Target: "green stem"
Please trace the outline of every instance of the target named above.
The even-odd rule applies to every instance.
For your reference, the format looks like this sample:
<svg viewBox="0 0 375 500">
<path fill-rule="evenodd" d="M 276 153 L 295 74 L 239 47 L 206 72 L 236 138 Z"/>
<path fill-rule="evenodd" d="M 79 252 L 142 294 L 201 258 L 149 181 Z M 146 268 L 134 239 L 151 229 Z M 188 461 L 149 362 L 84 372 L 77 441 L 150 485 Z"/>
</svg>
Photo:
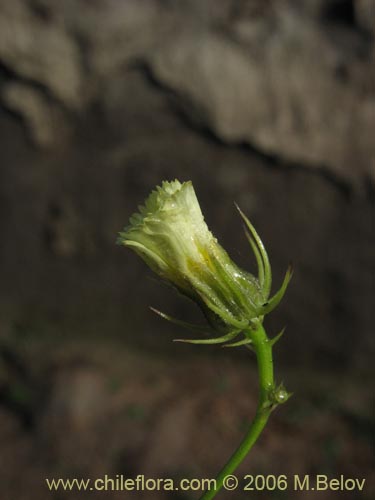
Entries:
<svg viewBox="0 0 375 500">
<path fill-rule="evenodd" d="M 269 396 L 274 387 L 273 365 L 272 354 L 272 346 L 262 325 L 260 323 L 257 330 L 249 330 L 245 332 L 250 338 L 257 357 L 259 378 L 259 397 L 257 409 L 255 417 L 250 426 L 248 431 L 237 449 L 220 472 L 216 478 L 216 483 L 215 487 L 205 492 L 199 500 L 210 500 L 216 496 L 223 486 L 224 478 L 234 472 L 247 455 L 257 440 L 267 422 L 272 410 L 272 406 L 269 400 Z"/>
</svg>

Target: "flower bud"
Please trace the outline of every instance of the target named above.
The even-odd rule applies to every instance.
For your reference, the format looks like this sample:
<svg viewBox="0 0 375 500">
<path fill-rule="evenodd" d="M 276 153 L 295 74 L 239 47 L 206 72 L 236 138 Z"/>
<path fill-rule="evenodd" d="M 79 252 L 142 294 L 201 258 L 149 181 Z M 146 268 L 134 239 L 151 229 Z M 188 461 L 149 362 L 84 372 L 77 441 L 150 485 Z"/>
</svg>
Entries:
<svg viewBox="0 0 375 500">
<path fill-rule="evenodd" d="M 244 214 L 240 211 L 247 228 L 247 235 L 258 263 L 258 278 L 243 270 L 233 262 L 210 231 L 205 222 L 192 183 L 175 181 L 169 182 L 165 181 L 152 192 L 143 205 L 130 219 L 130 224 L 120 234 L 118 243 L 131 248 L 164 280 L 170 283 L 182 293 L 196 302 L 202 309 L 214 330 L 224 332 L 241 331 L 255 321 L 261 321 L 264 315 L 276 306 L 284 293 L 290 277 L 288 272 L 280 291 L 269 301 L 271 283 L 271 272 L 266 251 L 257 233 Z"/>
</svg>

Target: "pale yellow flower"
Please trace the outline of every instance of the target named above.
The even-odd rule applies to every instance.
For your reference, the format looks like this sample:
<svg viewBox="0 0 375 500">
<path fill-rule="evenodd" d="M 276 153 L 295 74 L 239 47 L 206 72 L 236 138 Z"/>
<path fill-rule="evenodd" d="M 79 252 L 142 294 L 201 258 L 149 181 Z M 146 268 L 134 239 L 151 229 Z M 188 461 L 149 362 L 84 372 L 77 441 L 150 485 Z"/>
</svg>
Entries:
<svg viewBox="0 0 375 500">
<path fill-rule="evenodd" d="M 165 181 L 152 192 L 143 205 L 130 219 L 130 224 L 119 236 L 119 243 L 131 248 L 163 279 L 172 284 L 181 292 L 196 302 L 203 310 L 212 327 L 233 336 L 256 321 L 262 321 L 264 315 L 276 306 L 285 291 L 290 275 L 288 274 L 281 289 L 270 302 L 268 299 L 271 285 L 271 272 L 266 251 L 257 233 L 244 214 L 240 211 L 248 229 L 247 234 L 258 263 L 258 276 L 256 277 L 238 267 L 230 258 L 207 227 L 191 181 L 182 183 L 177 180 L 170 182 Z"/>
</svg>

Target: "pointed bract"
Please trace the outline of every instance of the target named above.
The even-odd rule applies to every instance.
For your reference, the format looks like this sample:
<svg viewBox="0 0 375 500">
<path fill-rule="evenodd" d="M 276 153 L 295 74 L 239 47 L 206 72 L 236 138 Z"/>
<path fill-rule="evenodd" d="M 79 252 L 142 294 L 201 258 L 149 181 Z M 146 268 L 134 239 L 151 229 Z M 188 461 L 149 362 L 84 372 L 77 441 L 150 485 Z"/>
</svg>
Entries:
<svg viewBox="0 0 375 500">
<path fill-rule="evenodd" d="M 179 326 L 181 326 L 190 330 L 194 330 L 200 333 L 206 334 L 210 334 L 214 333 L 212 331 L 208 331 L 207 327 L 205 327 L 202 325 L 198 325 L 192 324 L 188 322 L 183 321 L 166 314 L 150 306 L 150 309 L 159 316 L 164 319 Z"/>
<path fill-rule="evenodd" d="M 228 344 L 226 344 L 223 346 L 221 347 L 236 347 L 243 346 L 247 345 L 252 344 L 252 340 L 249 338 L 245 338 L 241 340 L 240 341 Z"/>
<path fill-rule="evenodd" d="M 283 297 L 285 293 L 290 281 L 292 277 L 293 272 L 291 266 L 289 266 L 286 273 L 282 284 L 280 288 L 270 300 L 262 307 L 263 315 L 265 315 L 272 311 L 279 304 Z"/>
<path fill-rule="evenodd" d="M 264 281 L 263 288 L 264 294 L 268 297 L 271 289 L 272 281 L 272 276 L 271 269 L 267 252 L 260 237 L 259 236 L 254 227 L 246 216 L 237 204 L 235 205 L 240 214 L 255 242 L 262 259 L 263 263 L 264 275 Z"/>
<path fill-rule="evenodd" d="M 235 331 L 233 331 L 223 336 L 215 338 L 207 339 L 174 339 L 174 342 L 181 342 L 195 344 L 206 344 L 206 345 L 223 343 L 229 341 L 227 340 L 231 340 L 241 332 Z"/>
</svg>

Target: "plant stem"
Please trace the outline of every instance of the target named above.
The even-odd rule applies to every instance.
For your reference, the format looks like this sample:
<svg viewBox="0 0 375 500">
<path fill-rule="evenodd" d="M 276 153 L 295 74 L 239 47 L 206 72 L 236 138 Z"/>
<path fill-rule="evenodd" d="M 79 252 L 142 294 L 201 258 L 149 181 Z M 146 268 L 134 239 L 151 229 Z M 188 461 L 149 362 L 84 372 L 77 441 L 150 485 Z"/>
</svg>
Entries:
<svg viewBox="0 0 375 500">
<path fill-rule="evenodd" d="M 269 400 L 270 391 L 274 388 L 273 363 L 272 356 L 272 346 L 262 325 L 260 323 L 256 330 L 249 330 L 244 333 L 251 338 L 253 347 L 255 351 L 258 363 L 259 385 L 259 396 L 257 409 L 255 417 L 242 441 L 237 449 L 220 472 L 216 478 L 216 483 L 215 487 L 205 492 L 199 500 L 210 500 L 216 496 L 218 492 L 222 489 L 224 478 L 234 472 L 247 455 L 257 440 L 267 422 L 272 410 L 272 406 Z"/>
</svg>

